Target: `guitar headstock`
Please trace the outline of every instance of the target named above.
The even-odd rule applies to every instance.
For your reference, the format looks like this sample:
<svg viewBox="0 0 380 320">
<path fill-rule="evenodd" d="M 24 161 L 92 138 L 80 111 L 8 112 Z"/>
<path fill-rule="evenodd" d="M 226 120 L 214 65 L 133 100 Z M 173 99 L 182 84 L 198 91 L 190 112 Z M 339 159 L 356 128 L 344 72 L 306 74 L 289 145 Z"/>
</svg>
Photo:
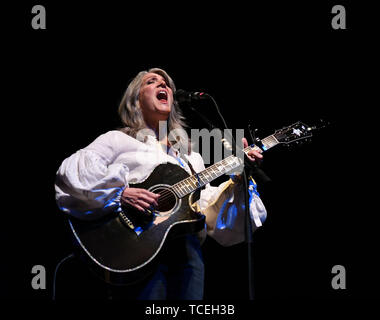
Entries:
<svg viewBox="0 0 380 320">
<path fill-rule="evenodd" d="M 313 128 L 308 126 L 305 124 L 299 121 L 287 127 L 277 130 L 276 131 L 273 135 L 278 141 L 280 143 L 284 144 L 289 145 L 295 142 L 298 143 L 302 141 L 306 141 L 308 139 L 312 137 L 312 132 Z"/>
</svg>

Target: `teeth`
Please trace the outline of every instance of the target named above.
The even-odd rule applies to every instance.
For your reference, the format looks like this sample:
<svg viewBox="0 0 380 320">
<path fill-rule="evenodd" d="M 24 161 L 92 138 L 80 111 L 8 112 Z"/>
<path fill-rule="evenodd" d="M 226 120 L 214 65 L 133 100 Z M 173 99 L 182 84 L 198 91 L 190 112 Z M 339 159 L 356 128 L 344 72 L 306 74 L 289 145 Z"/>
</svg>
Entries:
<svg viewBox="0 0 380 320">
<path fill-rule="evenodd" d="M 161 96 L 162 94 L 164 98 L 167 99 L 167 92 L 163 90 L 160 90 L 157 95 L 157 97 Z"/>
</svg>

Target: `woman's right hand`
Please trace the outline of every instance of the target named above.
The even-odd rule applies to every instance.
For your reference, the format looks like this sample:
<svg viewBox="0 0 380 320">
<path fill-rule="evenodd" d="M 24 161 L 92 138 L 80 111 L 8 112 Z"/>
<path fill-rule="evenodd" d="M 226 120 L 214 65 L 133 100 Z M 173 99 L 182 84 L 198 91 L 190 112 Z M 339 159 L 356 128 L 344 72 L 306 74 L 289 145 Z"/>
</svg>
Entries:
<svg viewBox="0 0 380 320">
<path fill-rule="evenodd" d="M 123 191 L 121 198 L 121 203 L 126 203 L 134 207 L 140 211 L 145 212 L 147 208 L 148 209 L 158 205 L 158 199 L 160 195 L 161 194 L 156 194 L 144 189 L 140 188 L 132 188 L 126 187 Z"/>
</svg>

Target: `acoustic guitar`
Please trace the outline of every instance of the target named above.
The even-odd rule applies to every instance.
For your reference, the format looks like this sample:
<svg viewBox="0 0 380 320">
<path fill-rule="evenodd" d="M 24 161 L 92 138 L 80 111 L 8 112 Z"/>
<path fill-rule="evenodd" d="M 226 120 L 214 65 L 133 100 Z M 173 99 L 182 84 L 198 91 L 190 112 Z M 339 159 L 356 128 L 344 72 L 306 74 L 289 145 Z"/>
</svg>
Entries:
<svg viewBox="0 0 380 320">
<path fill-rule="evenodd" d="M 94 272 L 108 283 L 120 285 L 130 284 L 143 278 L 149 274 L 162 249 L 166 242 L 178 236 L 201 231 L 205 226 L 205 217 L 201 213 L 194 209 L 195 195 L 202 187 L 221 176 L 230 172 L 242 165 L 243 160 L 232 155 L 191 176 L 182 167 L 170 163 L 158 165 L 144 182 L 129 185 L 130 187 L 146 189 L 154 193 L 160 194 L 157 207 L 150 211 L 143 213 L 132 207 L 123 207 L 123 210 L 94 221 L 84 221 L 70 217 L 68 220 L 78 252 L 89 264 Z M 288 145 L 311 137 L 313 128 L 298 122 L 290 126 L 278 130 L 273 134 L 244 149 L 244 154 L 254 149 L 266 151 L 279 144 L 284 144 Z"/>
</svg>

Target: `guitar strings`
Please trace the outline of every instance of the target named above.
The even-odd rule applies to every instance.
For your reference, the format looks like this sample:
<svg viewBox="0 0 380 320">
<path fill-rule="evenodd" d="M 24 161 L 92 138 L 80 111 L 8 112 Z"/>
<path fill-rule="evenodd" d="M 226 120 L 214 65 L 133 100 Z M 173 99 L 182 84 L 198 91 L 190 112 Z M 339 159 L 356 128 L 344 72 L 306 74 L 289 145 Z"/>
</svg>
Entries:
<svg viewBox="0 0 380 320">
<path fill-rule="evenodd" d="M 212 173 L 217 166 L 219 162 L 214 164 L 198 174 L 190 176 L 183 180 L 158 193 L 161 196 L 158 200 L 159 204 L 167 204 L 170 199 L 174 194 L 174 199 L 178 196 L 174 189 L 175 188 L 179 188 L 179 190 L 183 192 L 182 188 L 179 184 L 187 180 L 194 182 L 194 180 L 199 182 L 199 174 L 205 171 L 209 170 L 212 178 Z M 245 147 L 242 152 L 246 153 L 252 150 L 261 150 L 261 148 L 253 144 L 253 145 Z M 180 198 L 181 198 L 192 192 L 193 192 L 200 188 L 206 184 L 202 180 L 202 184 L 196 185 L 196 188 L 192 191 L 184 190 L 185 193 L 182 197 L 180 194 Z M 231 156 L 226 158 L 221 161 L 225 167 L 230 166 L 227 161 L 227 165 L 223 162 L 227 159 L 235 156 L 231 155 Z M 273 137 L 273 135 L 268 137 L 260 140 L 265 143 L 268 141 L 263 141 Z M 190 190 L 195 187 L 191 185 L 187 186 L 185 183 L 185 187 L 190 187 Z M 228 168 L 227 172 L 230 170 Z M 218 177 L 218 173 L 217 176 L 215 179 Z"/>
<path fill-rule="evenodd" d="M 164 203 L 167 201 L 163 202 L 163 200 L 168 200 L 172 196 L 173 192 L 176 196 L 176 192 L 174 190 L 175 187 L 182 188 L 177 185 L 181 182 L 178 182 L 169 188 L 157 193 L 160 194 L 160 198 L 158 200 L 159 202 Z M 183 180 L 189 180 L 193 181 L 195 180 L 199 182 L 195 174 Z M 246 152 L 253 150 L 254 147 L 249 146 L 245 148 L 244 147 L 243 151 Z M 211 171 L 211 170 L 215 169 L 217 164 L 215 164 L 206 169 L 207 170 Z M 206 184 L 201 184 L 197 186 L 196 187 L 195 191 L 200 188 Z M 193 192 L 193 190 L 189 192 L 185 190 L 187 194 Z M 226 159 L 221 160 L 226 162 Z M 193 188 L 193 185 L 189 187 Z"/>
<path fill-rule="evenodd" d="M 199 178 L 198 174 L 189 177 L 175 184 L 167 189 L 163 190 L 162 192 L 158 192 L 159 195 L 160 193 L 160 198 L 157 200 L 162 204 L 167 203 L 172 196 L 177 197 L 177 194 L 174 189 L 176 187 L 180 189 L 180 191 L 183 191 L 179 184 L 186 180 L 190 180 L 194 183 L 194 180 L 199 182 Z M 244 151 L 242 152 L 246 153 L 252 150 L 260 150 L 260 148 L 254 144 L 250 145 L 252 146 L 248 146 L 242 150 Z M 185 193 L 182 197 L 183 197 L 190 193 L 195 191 L 205 185 L 202 180 L 202 184 L 196 185 L 196 188 L 192 191 L 185 190 L 184 189 Z M 209 170 L 211 172 L 212 170 L 213 172 L 216 167 L 218 163 L 217 163 L 204 170 L 205 171 Z M 270 138 L 274 135 L 268 137 L 261 140 L 263 142 L 269 138 Z M 222 160 L 222 162 L 229 158 L 234 156 L 230 156 L 225 159 Z M 194 188 L 193 186 L 189 185 L 190 189 Z M 219 176 L 217 174 L 217 176 L 215 179 Z M 227 165 L 229 165 L 228 163 L 227 161 Z M 186 183 L 185 186 L 186 188 Z"/>
<path fill-rule="evenodd" d="M 194 182 L 194 180 L 198 181 L 198 183 L 199 183 L 198 178 L 195 176 L 197 175 L 193 175 L 187 178 L 160 192 L 156 193 L 161 195 L 160 196 L 158 200 L 159 205 L 162 204 L 167 204 L 170 200 L 170 198 L 174 196 L 174 197 L 178 196 L 174 189 L 175 187 L 180 188 L 180 192 L 181 191 L 182 191 L 181 187 L 178 185 L 185 180 L 190 180 Z M 249 146 L 245 148 L 244 147 L 243 151 L 246 152 L 253 150 L 255 146 Z M 217 164 L 215 164 L 204 170 L 214 171 L 213 170 Z M 206 184 L 200 184 L 196 187 L 195 191 L 205 185 Z M 188 192 L 186 189 L 185 192 L 186 192 L 184 196 L 192 192 L 194 191 L 192 191 Z M 195 188 L 194 187 L 190 185 L 191 188 Z M 224 161 L 228 158 L 221 160 Z"/>
</svg>

